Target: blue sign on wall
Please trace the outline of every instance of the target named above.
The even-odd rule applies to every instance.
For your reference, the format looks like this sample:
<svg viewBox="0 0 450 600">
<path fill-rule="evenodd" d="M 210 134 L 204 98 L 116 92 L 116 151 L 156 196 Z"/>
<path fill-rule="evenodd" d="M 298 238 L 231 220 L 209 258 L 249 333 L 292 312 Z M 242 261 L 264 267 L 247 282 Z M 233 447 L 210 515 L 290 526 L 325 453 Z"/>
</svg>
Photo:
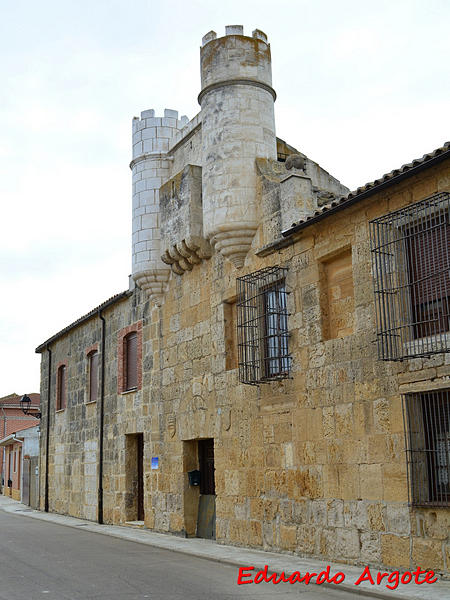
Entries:
<svg viewBox="0 0 450 600">
<path fill-rule="evenodd" d="M 151 469 L 153 470 L 157 470 L 159 467 L 159 457 L 152 457 L 151 460 Z"/>
</svg>

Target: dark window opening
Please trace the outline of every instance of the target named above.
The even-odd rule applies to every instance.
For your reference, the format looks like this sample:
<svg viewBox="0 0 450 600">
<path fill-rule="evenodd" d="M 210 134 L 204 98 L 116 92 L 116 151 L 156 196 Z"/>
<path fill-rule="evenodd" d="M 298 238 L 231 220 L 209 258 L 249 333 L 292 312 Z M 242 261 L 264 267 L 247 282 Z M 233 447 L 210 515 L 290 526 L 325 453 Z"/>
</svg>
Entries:
<svg viewBox="0 0 450 600">
<path fill-rule="evenodd" d="M 264 351 L 263 355 L 264 367 L 264 375 L 267 380 L 276 377 L 288 376 L 289 372 L 288 338 L 287 319 L 286 292 L 284 281 L 268 287 L 264 292 Z"/>
<path fill-rule="evenodd" d="M 406 358 L 423 357 L 450 350 L 450 254 L 449 250 L 450 234 L 449 212 L 450 208 L 450 193 L 444 191 L 425 200 L 371 221 L 371 239 L 379 358 L 383 360 L 402 360 Z"/>
<path fill-rule="evenodd" d="M 407 244 L 409 281 L 411 282 L 411 301 L 413 310 L 414 336 L 417 339 L 449 331 L 449 314 L 450 279 L 448 275 L 448 269 L 449 217 L 448 212 L 437 213 L 436 217 L 428 220 L 424 219 L 421 223 L 406 231 L 408 237 Z"/>
<path fill-rule="evenodd" d="M 201 474 L 200 481 L 200 494 L 209 495 L 215 495 L 215 480 L 214 473 L 215 469 L 214 464 L 214 439 L 204 439 L 198 441 L 199 469 Z"/>
<path fill-rule="evenodd" d="M 287 293 L 284 280 L 287 269 L 279 267 L 269 267 L 237 279 L 237 325 L 238 347 L 239 378 L 241 382 L 253 385 L 286 378 L 290 376 L 291 361 L 288 346 L 289 335 L 288 328 Z"/>
<path fill-rule="evenodd" d="M 406 424 L 405 430 L 410 504 L 414 506 L 450 506 L 450 389 L 414 394 L 408 394 L 403 397 L 403 407 Z"/>
</svg>

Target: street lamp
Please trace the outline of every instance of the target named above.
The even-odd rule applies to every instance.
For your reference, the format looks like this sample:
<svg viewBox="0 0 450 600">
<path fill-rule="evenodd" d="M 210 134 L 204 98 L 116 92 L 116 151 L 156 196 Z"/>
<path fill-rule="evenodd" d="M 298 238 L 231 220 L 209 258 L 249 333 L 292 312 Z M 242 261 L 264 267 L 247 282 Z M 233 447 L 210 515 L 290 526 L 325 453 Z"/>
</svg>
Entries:
<svg viewBox="0 0 450 600">
<path fill-rule="evenodd" d="M 25 415 L 31 414 L 31 416 L 33 416 L 38 419 L 41 419 L 42 414 L 41 412 L 31 413 L 30 414 L 31 401 L 30 397 L 25 394 L 20 400 L 20 404 L 22 411 Z"/>
</svg>

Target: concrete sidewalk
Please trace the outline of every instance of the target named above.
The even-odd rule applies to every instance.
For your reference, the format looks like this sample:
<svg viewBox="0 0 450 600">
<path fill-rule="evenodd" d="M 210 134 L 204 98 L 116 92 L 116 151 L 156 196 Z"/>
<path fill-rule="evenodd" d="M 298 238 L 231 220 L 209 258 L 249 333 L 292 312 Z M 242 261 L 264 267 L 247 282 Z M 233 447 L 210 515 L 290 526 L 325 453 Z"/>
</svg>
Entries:
<svg viewBox="0 0 450 600">
<path fill-rule="evenodd" d="M 450 581 L 442 580 L 434 584 L 399 584 L 395 590 L 390 590 L 384 585 L 372 585 L 366 581 L 357 586 L 353 585 L 363 572 L 363 567 L 358 567 L 305 558 L 297 556 L 260 551 L 219 544 L 214 541 L 195 538 L 186 539 L 168 534 L 155 533 L 148 530 L 109 525 L 100 525 L 93 522 L 62 515 L 37 511 L 7 497 L 0 495 L 0 510 L 17 515 L 38 519 L 70 527 L 83 528 L 83 530 L 119 538 L 197 557 L 239 567 L 254 567 L 254 571 L 246 571 L 252 574 L 252 578 L 267 565 L 269 574 L 275 572 L 279 575 L 284 571 L 287 576 L 297 570 L 303 575 L 307 572 L 316 573 L 324 571 L 329 564 L 331 568 L 331 577 L 338 572 L 344 573 L 345 579 L 340 585 L 324 583 L 322 587 L 328 587 L 336 590 L 341 589 L 356 595 L 376 598 L 414 600 L 450 600 Z M 372 576 L 376 580 L 377 569 L 370 569 Z M 236 579 L 238 576 L 238 569 L 236 569 Z M 419 580 L 424 580 L 422 574 Z"/>
</svg>

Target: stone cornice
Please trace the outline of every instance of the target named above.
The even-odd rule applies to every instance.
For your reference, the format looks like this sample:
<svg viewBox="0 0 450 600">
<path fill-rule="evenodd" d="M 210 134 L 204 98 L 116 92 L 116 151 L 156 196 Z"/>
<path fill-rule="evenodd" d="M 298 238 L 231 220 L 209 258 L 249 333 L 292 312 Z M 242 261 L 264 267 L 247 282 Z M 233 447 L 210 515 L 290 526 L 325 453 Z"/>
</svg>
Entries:
<svg viewBox="0 0 450 600">
<path fill-rule="evenodd" d="M 272 96 L 275 102 L 276 98 L 276 93 L 274 89 L 267 84 L 260 81 L 255 80 L 247 78 L 235 78 L 237 79 L 232 79 L 216 82 L 209 85 L 202 90 L 198 96 L 198 101 L 201 105 L 201 101 L 205 95 L 211 91 L 224 87 L 235 85 L 248 85 L 261 88 L 269 92 Z"/>
<path fill-rule="evenodd" d="M 158 159 L 173 160 L 173 157 L 169 156 L 166 152 L 152 152 L 150 153 L 146 153 L 139 156 L 135 158 L 131 161 L 129 165 L 130 169 L 133 169 L 134 166 L 140 162 L 141 162 L 148 159 Z"/>
</svg>

